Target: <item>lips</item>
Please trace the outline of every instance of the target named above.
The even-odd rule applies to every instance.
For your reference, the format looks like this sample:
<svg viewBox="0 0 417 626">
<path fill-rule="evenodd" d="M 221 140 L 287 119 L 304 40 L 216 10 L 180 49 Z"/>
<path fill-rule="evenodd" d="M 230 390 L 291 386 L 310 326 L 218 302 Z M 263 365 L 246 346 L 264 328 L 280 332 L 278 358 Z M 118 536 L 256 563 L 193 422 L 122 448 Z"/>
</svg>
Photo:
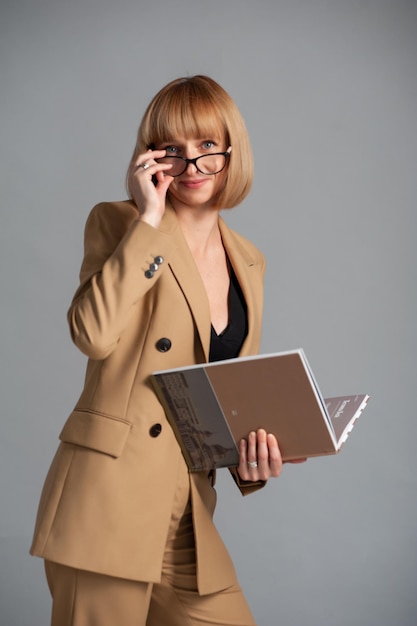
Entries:
<svg viewBox="0 0 417 626">
<path fill-rule="evenodd" d="M 188 180 L 184 180 L 180 181 L 180 184 L 186 188 L 191 189 L 198 189 L 202 187 L 207 181 L 206 179 L 192 179 Z"/>
</svg>

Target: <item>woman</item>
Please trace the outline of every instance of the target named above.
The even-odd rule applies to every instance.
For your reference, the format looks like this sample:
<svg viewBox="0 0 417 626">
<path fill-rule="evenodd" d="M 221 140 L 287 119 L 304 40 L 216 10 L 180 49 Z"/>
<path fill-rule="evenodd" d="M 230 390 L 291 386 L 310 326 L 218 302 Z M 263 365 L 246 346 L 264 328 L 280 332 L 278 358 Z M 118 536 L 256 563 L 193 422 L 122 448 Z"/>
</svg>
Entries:
<svg viewBox="0 0 417 626">
<path fill-rule="evenodd" d="M 80 274 L 80 284 L 67 315 L 74 343 L 89 357 L 84 389 L 60 436 L 61 443 L 48 474 L 41 499 L 31 553 L 44 558 L 53 601 L 52 626 L 145 626 L 213 624 L 254 625 L 254 621 L 237 581 L 233 565 L 212 521 L 215 504 L 214 472 L 189 473 L 177 442 L 150 383 L 150 374 L 157 370 L 256 353 L 260 342 L 264 258 L 252 244 L 228 228 L 219 216 L 219 210 L 235 206 L 245 198 L 252 183 L 252 158 L 246 130 L 238 109 L 226 92 L 209 77 L 196 76 L 172 81 L 155 96 L 143 117 L 127 177 L 130 200 L 97 205 L 91 212 L 85 229 L 85 252 Z M 240 465 L 231 472 L 243 495 L 261 487 L 271 477 L 280 475 L 282 463 L 276 439 L 261 429 L 240 443 Z"/>
</svg>

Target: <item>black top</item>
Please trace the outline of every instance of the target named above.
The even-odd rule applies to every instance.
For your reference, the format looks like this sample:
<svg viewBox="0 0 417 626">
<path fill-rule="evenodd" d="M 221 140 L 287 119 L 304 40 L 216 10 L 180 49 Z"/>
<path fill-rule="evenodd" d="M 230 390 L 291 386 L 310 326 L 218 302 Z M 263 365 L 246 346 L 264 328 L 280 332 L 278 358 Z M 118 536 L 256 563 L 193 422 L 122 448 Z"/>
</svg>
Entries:
<svg viewBox="0 0 417 626">
<path fill-rule="evenodd" d="M 247 317 L 247 306 L 237 278 L 232 268 L 230 266 L 231 277 L 228 297 L 229 319 L 229 323 L 219 336 L 211 325 L 211 334 L 209 362 L 222 360 L 237 357 L 247 335 L 248 328 Z"/>
</svg>

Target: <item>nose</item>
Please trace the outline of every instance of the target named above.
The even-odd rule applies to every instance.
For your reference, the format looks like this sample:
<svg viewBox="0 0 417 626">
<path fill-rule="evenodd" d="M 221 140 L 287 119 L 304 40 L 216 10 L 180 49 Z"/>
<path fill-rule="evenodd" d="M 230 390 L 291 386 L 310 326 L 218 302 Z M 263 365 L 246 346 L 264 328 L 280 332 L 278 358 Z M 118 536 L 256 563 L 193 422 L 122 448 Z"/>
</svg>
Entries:
<svg viewBox="0 0 417 626">
<path fill-rule="evenodd" d="M 190 174 L 194 174 L 198 171 L 197 168 L 195 161 L 194 161 L 191 159 L 187 159 L 187 164 L 186 169 L 184 173 Z M 189 169 L 192 168 L 191 170 Z"/>
</svg>

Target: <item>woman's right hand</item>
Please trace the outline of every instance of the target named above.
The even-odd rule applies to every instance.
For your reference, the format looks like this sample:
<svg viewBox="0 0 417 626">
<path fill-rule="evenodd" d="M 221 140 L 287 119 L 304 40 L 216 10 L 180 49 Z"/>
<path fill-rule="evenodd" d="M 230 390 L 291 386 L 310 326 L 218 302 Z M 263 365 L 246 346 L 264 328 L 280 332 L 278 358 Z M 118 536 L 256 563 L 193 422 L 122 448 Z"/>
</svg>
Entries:
<svg viewBox="0 0 417 626">
<path fill-rule="evenodd" d="M 147 152 L 139 155 L 129 177 L 129 187 L 134 201 L 139 211 L 139 219 L 156 228 L 158 227 L 160 223 L 165 210 L 166 194 L 169 186 L 173 179 L 169 174 L 170 165 L 158 163 L 154 160 L 165 156 L 166 150 L 148 150 Z M 153 181 L 153 176 L 157 180 L 155 185 Z"/>
</svg>

